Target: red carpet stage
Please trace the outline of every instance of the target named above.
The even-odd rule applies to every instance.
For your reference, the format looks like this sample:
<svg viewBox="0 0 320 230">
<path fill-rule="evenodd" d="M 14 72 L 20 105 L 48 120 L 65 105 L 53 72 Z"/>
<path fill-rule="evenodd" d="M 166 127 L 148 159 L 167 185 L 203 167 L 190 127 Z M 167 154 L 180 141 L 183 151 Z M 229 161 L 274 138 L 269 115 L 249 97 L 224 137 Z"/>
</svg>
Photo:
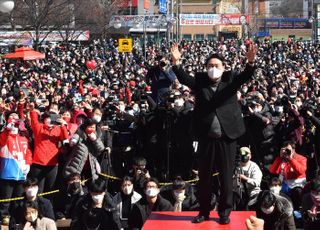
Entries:
<svg viewBox="0 0 320 230">
<path fill-rule="evenodd" d="M 194 224 L 190 222 L 199 212 L 156 212 L 152 213 L 150 217 L 147 221 L 143 227 L 143 230 L 200 230 L 198 229 L 205 230 L 213 229 L 216 230 L 246 230 L 245 221 L 250 215 L 255 215 L 255 211 L 233 211 L 230 216 L 231 222 L 227 225 L 218 225 L 218 216 L 217 212 L 211 212 L 210 219 L 209 221 L 205 221 L 199 224 Z"/>
</svg>

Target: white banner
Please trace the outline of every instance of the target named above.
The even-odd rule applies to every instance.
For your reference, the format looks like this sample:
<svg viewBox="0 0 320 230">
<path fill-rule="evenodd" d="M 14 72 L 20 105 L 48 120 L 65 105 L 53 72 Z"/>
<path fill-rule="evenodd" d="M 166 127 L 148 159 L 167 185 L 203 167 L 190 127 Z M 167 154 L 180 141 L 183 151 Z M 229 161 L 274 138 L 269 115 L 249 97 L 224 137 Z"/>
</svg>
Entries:
<svg viewBox="0 0 320 230">
<path fill-rule="evenodd" d="M 0 42 L 3 43 L 7 44 L 26 45 L 32 45 L 33 41 L 35 37 L 35 31 L 0 31 Z M 41 31 L 40 34 L 40 40 L 41 42 L 44 38 L 44 41 L 51 42 L 57 42 L 65 40 L 67 35 L 65 31 L 52 31 L 52 32 L 48 34 L 48 31 Z M 88 41 L 90 37 L 90 32 L 88 31 L 70 31 L 68 37 L 69 37 L 69 41 Z"/>
<path fill-rule="evenodd" d="M 243 15 L 239 14 L 181 14 L 180 17 L 180 25 L 185 26 L 201 26 L 222 25 L 234 25 L 249 24 L 250 20 L 250 17 L 248 16 Z"/>
<path fill-rule="evenodd" d="M 203 26 L 210 25 L 219 25 L 220 23 L 220 14 L 180 14 L 180 25 L 184 26 L 189 25 L 199 25 Z"/>
</svg>

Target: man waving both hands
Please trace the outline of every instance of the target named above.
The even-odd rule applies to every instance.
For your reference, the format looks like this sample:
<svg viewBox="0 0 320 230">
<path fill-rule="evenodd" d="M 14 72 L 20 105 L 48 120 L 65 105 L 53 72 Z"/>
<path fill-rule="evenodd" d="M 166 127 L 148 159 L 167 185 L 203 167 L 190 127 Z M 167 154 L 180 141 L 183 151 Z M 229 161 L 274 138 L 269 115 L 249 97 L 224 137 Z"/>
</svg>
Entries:
<svg viewBox="0 0 320 230">
<path fill-rule="evenodd" d="M 199 143 L 198 149 L 199 161 L 199 196 L 200 210 L 199 215 L 192 220 L 193 223 L 200 223 L 209 219 L 210 211 L 211 188 L 213 169 L 219 170 L 220 190 L 220 196 L 218 208 L 219 220 L 219 224 L 229 224 L 230 220 L 229 216 L 232 210 L 233 192 L 232 180 L 236 150 L 236 142 L 239 137 L 244 134 L 245 128 L 240 109 L 237 100 L 237 91 L 243 84 L 251 79 L 255 69 L 256 48 L 252 43 L 248 48 L 246 55 L 248 61 L 242 73 L 235 75 L 230 71 L 225 71 L 224 59 L 221 55 L 214 53 L 207 58 L 206 63 L 207 72 L 199 72 L 195 73 L 195 77 L 189 76 L 180 65 L 181 54 L 176 43 L 171 48 L 173 66 L 172 70 L 176 75 L 180 83 L 185 85 L 191 88 L 195 95 L 194 121 L 194 131 Z"/>
</svg>

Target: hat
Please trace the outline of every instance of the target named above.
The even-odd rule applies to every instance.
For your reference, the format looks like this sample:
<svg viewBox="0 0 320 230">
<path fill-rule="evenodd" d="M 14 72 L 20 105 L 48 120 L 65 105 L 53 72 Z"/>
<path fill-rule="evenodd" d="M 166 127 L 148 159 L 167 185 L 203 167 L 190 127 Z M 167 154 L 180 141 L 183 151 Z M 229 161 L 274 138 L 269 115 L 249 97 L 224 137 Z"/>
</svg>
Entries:
<svg viewBox="0 0 320 230">
<path fill-rule="evenodd" d="M 251 154 L 251 150 L 247 147 L 241 147 L 240 150 L 240 154 L 243 155 Z"/>
</svg>

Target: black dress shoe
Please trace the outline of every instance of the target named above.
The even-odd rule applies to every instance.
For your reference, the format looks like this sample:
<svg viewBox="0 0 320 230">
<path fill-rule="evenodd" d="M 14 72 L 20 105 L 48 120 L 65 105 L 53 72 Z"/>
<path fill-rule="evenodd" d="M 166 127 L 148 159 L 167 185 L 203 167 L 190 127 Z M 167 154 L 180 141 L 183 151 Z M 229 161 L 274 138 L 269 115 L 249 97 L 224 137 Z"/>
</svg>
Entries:
<svg viewBox="0 0 320 230">
<path fill-rule="evenodd" d="M 219 220 L 219 224 L 224 225 L 229 224 L 230 223 L 230 219 L 227 215 L 226 217 L 220 217 Z"/>
<path fill-rule="evenodd" d="M 197 215 L 199 216 L 194 217 L 192 221 L 192 223 L 200 223 L 206 220 L 210 220 L 208 219 L 210 218 L 202 215 Z"/>
</svg>

